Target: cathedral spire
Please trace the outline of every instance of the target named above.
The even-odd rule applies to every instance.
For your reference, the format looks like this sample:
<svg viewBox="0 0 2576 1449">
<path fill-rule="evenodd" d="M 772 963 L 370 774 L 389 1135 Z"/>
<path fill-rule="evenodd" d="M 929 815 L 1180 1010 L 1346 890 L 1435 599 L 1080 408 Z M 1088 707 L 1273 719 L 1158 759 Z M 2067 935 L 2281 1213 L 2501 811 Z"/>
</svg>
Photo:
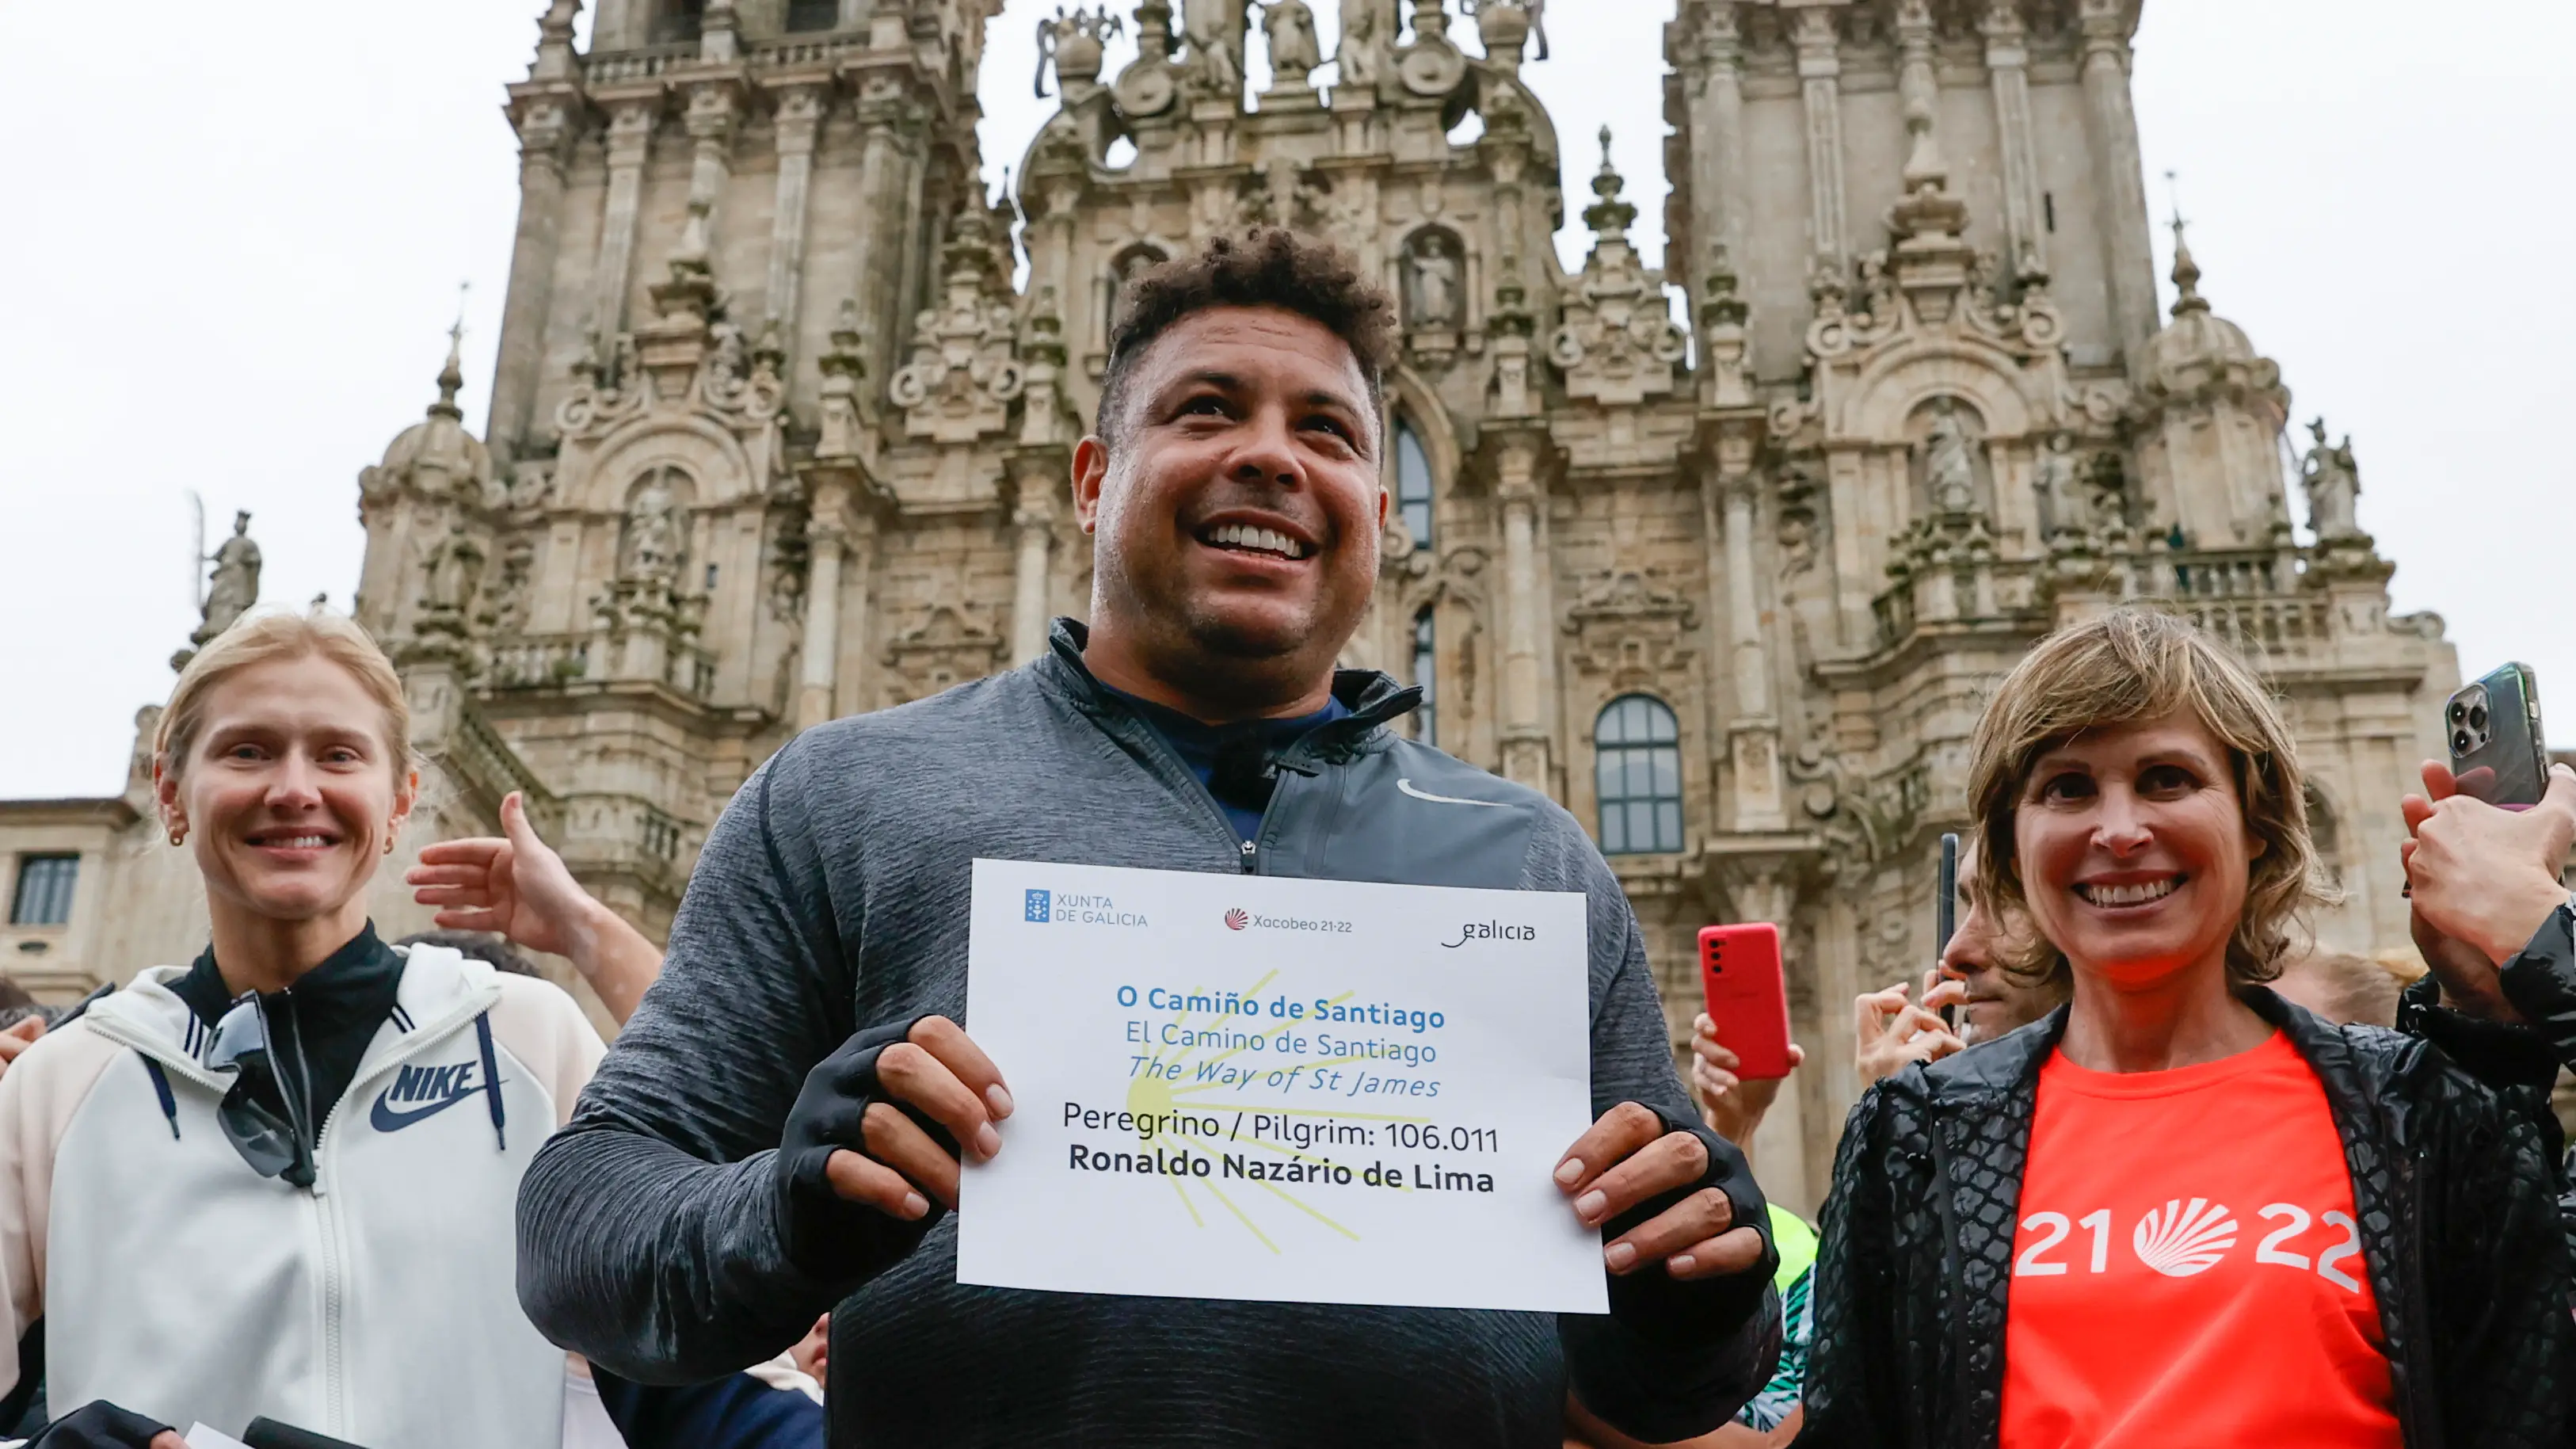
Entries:
<svg viewBox="0 0 2576 1449">
<path fill-rule="evenodd" d="M 1603 151 L 1601 165 L 1592 183 L 1597 200 L 1584 210 L 1584 220 L 1600 240 L 1624 239 L 1626 229 L 1636 218 L 1637 208 L 1623 199 L 1624 177 L 1616 170 L 1611 153 L 1613 134 L 1611 128 L 1605 124 L 1597 135 Z"/>
<path fill-rule="evenodd" d="M 460 285 L 460 300 L 458 316 L 449 330 L 450 344 L 443 367 L 437 378 L 440 396 L 427 410 L 429 416 L 461 419 L 463 415 L 456 399 L 463 385 L 461 370 L 461 341 L 464 329 L 463 306 L 468 283 Z"/>
<path fill-rule="evenodd" d="M 2209 304 L 2196 290 L 2202 274 L 2187 245 L 2186 232 L 2187 222 L 2180 212 L 2177 193 L 2172 192 L 2177 174 L 2168 170 L 2166 177 L 2171 195 L 2171 226 L 2174 236 L 2174 261 L 2171 277 L 2179 293 L 2171 309 L 2172 316 L 2180 317 L 2189 312 L 2209 312 Z"/>
</svg>

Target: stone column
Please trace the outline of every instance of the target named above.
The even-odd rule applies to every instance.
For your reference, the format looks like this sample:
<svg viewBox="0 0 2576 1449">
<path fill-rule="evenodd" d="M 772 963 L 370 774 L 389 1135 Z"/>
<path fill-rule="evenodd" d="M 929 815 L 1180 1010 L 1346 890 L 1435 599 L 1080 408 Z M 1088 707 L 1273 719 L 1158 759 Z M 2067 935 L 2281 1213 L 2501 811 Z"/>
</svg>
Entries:
<svg viewBox="0 0 2576 1449">
<path fill-rule="evenodd" d="M 1046 651 L 1051 618 L 1048 606 L 1048 587 L 1055 518 L 1054 507 L 1043 493 L 1026 493 L 1013 516 L 1017 533 L 1011 655 L 1014 664 L 1028 663 Z"/>
<path fill-rule="evenodd" d="M 565 151 L 573 129 L 563 102 L 543 97 L 528 104 L 517 119 L 522 148 L 522 199 L 501 328 L 501 339 L 485 432 L 486 441 L 505 459 L 526 436 L 544 355 L 544 339 L 562 217 Z"/>
<path fill-rule="evenodd" d="M 2087 105 L 2087 127 L 2094 172 L 2100 183 L 2099 199 L 2114 323 L 2130 367 L 2135 368 L 2143 359 L 2145 345 L 2158 329 L 2156 294 L 2140 151 L 2129 83 L 2129 47 L 2122 0 L 2080 0 L 2083 41 L 2082 81 Z"/>
<path fill-rule="evenodd" d="M 738 95 L 732 83 L 713 83 L 697 87 L 690 96 L 684 123 L 694 145 L 688 201 L 688 221 L 677 253 L 702 262 L 711 261 L 716 214 L 730 176 L 730 147 L 738 112 Z"/>
<path fill-rule="evenodd" d="M 1525 443 L 1506 444 L 1499 456 L 1500 485 L 1496 491 L 1501 504 L 1504 538 L 1504 583 L 1506 591 L 1503 685 L 1504 764 L 1507 778 L 1544 791 L 1547 787 L 1548 739 L 1543 708 L 1540 663 L 1541 633 L 1535 515 L 1540 498 L 1533 476 L 1536 452 Z"/>
<path fill-rule="evenodd" d="M 853 540 L 852 520 L 849 516 L 851 481 L 840 477 L 818 477 L 813 484 L 814 498 L 808 528 L 809 560 L 795 725 L 801 731 L 836 717 L 837 663 L 841 650 L 839 630 L 843 613 L 843 565 Z"/>
<path fill-rule="evenodd" d="M 1719 437 L 1710 511 L 1721 513 L 1733 711 L 1727 730 L 1734 789 L 1728 828 L 1741 834 L 1786 830 L 1777 720 L 1771 696 L 1769 655 L 1757 596 L 1754 540 L 1757 479 L 1751 468 L 1760 425 L 1757 419 L 1724 428 Z"/>
<path fill-rule="evenodd" d="M 623 331 L 630 285 L 640 197 L 641 171 L 649 153 L 651 137 L 661 104 L 657 96 L 623 101 L 612 107 L 606 150 L 608 182 L 590 321 L 604 338 Z"/>
<path fill-rule="evenodd" d="M 1986 55 L 2003 153 L 2006 226 L 2010 246 L 2009 263 L 2017 275 L 2046 275 L 2047 261 L 2043 193 L 2036 158 L 2029 97 L 2025 30 L 2014 0 L 1995 0 L 1981 24 L 1986 40 Z"/>
<path fill-rule="evenodd" d="M 1742 256 L 1741 211 L 1747 201 L 1741 79 L 1742 56 L 1734 0 L 1721 0 L 1707 7 L 1701 41 L 1700 89 L 1695 99 L 1692 145 L 1694 176 L 1693 236 L 1699 255 L 1694 261 L 1705 269 L 1716 247 L 1724 246 L 1734 256 Z"/>
<path fill-rule="evenodd" d="M 790 88 L 779 99 L 776 118 L 778 170 L 766 299 L 767 316 L 778 322 L 791 349 L 797 333 L 799 291 L 804 261 L 810 182 L 818 130 L 824 109 L 823 89 L 807 85 Z"/>
<path fill-rule="evenodd" d="M 1795 37 L 1798 71 L 1802 81 L 1811 195 L 1811 227 L 1818 262 L 1830 264 L 1838 275 L 1849 265 L 1843 152 L 1839 105 L 1839 61 L 1834 9 L 1811 5 L 1796 12 Z"/>
</svg>

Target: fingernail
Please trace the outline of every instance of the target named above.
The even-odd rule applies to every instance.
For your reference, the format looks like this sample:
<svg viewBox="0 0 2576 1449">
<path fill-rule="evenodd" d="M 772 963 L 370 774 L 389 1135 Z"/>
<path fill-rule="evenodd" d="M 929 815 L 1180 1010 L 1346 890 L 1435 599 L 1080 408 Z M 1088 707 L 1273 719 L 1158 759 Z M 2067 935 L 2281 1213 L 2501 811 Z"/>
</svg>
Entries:
<svg viewBox="0 0 2576 1449">
<path fill-rule="evenodd" d="M 1000 1084 L 995 1084 L 988 1087 L 985 1092 L 985 1098 L 996 1119 L 1006 1119 L 1013 1113 L 1015 1106 L 1013 1099 L 1007 1090 Z"/>
<path fill-rule="evenodd" d="M 1610 1245 L 1604 1252 L 1605 1262 L 1611 1271 L 1624 1271 L 1636 1260 L 1637 1252 L 1633 1245 L 1622 1242 Z"/>
<path fill-rule="evenodd" d="M 1570 1186 L 1581 1178 L 1584 1168 L 1580 1159 L 1568 1158 L 1559 1165 L 1554 1174 L 1555 1180 L 1562 1185 Z"/>
<path fill-rule="evenodd" d="M 1695 1270 L 1695 1259 L 1687 1254 L 1679 1254 L 1668 1260 L 1668 1271 L 1676 1277 L 1685 1276 Z"/>
<path fill-rule="evenodd" d="M 917 1193 L 907 1193 L 902 1204 L 903 1213 L 906 1218 L 917 1220 L 926 1214 L 929 1206 L 926 1199 Z"/>
<path fill-rule="evenodd" d="M 999 1135 L 989 1123 L 979 1126 L 974 1136 L 974 1145 L 980 1158 L 989 1159 L 997 1155 L 1001 1142 Z"/>
<path fill-rule="evenodd" d="M 1606 1205 L 1606 1194 L 1596 1190 L 1585 1194 L 1577 1200 L 1575 1207 L 1578 1217 L 1588 1223 L 1595 1220 L 1602 1212 Z"/>
</svg>

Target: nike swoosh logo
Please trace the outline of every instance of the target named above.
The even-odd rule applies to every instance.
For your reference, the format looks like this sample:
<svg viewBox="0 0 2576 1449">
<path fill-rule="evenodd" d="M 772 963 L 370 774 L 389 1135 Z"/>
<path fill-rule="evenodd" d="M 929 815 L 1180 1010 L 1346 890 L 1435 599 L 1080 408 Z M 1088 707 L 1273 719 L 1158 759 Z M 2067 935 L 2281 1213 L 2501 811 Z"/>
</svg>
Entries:
<svg viewBox="0 0 2576 1449">
<path fill-rule="evenodd" d="M 1453 797 L 1431 793 L 1415 788 L 1408 778 L 1399 778 L 1398 787 L 1400 792 L 1413 798 L 1434 803 L 1490 808 L 1512 808 L 1507 802 L 1486 801 Z"/>
<path fill-rule="evenodd" d="M 377 1098 L 370 1112 L 370 1125 L 379 1132 L 390 1133 L 411 1125 L 466 1100 L 482 1095 L 483 1089 L 479 1084 L 449 1096 L 408 1110 L 396 1109 L 388 1100 L 389 1089 Z"/>
</svg>

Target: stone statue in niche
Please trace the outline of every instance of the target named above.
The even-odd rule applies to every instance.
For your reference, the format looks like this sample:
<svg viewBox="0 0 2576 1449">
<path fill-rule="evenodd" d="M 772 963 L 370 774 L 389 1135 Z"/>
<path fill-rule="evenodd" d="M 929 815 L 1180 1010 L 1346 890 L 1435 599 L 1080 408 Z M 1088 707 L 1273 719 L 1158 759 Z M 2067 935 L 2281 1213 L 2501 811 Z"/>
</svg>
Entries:
<svg viewBox="0 0 2576 1449">
<path fill-rule="evenodd" d="M 1454 244 L 1446 234 L 1436 231 L 1423 234 L 1411 247 L 1406 272 L 1410 326 L 1419 329 L 1455 330 L 1461 323 L 1462 278 L 1460 261 Z"/>
<path fill-rule="evenodd" d="M 1245 9 L 1247 0 L 1184 0 L 1183 18 L 1191 77 L 1198 90 L 1207 95 L 1230 96 L 1240 93 L 1243 73 L 1242 46 L 1248 19 Z"/>
<path fill-rule="evenodd" d="M 1389 0 L 1349 0 L 1343 9 L 1343 31 L 1334 56 L 1339 72 L 1339 84 L 1344 87 L 1370 88 L 1378 84 L 1383 76 L 1386 52 L 1395 37 L 1398 23 L 1393 15 L 1384 13 Z"/>
<path fill-rule="evenodd" d="M 2090 526 L 2087 504 L 2078 476 L 2078 465 L 2071 435 L 2062 431 L 2053 434 L 2038 457 L 2035 483 L 2041 536 L 2045 540 L 2085 532 Z"/>
<path fill-rule="evenodd" d="M 452 524 L 448 535 L 433 552 L 428 573 L 425 603 L 437 613 L 462 616 L 471 609 L 486 559 L 483 550 L 461 521 Z"/>
<path fill-rule="evenodd" d="M 1305 85 L 1307 74 L 1324 64 L 1312 11 L 1303 0 L 1275 0 L 1262 8 L 1262 23 L 1268 43 L 1268 52 L 1275 79 L 1274 84 L 1285 87 Z"/>
<path fill-rule="evenodd" d="M 2363 535 L 2357 523 L 2358 470 L 2348 434 L 2339 445 L 2328 446 L 2326 422 L 2321 416 L 2309 424 L 2314 443 L 2302 462 L 2301 473 L 2308 501 L 2310 525 L 2319 542 L 2356 538 Z"/>
<path fill-rule="evenodd" d="M 1974 511 L 1976 505 L 1974 447 L 1952 401 L 1946 397 L 1937 401 L 1924 445 L 1926 490 L 1935 513 L 1960 514 Z"/>
<path fill-rule="evenodd" d="M 621 578 L 676 584 L 680 573 L 683 518 L 666 473 L 658 470 L 647 477 L 628 505 L 618 571 Z"/>
<path fill-rule="evenodd" d="M 224 632 L 257 602 L 262 560 L 258 545 L 246 534 L 252 514 L 245 510 L 236 513 L 233 535 L 223 543 L 209 561 L 214 565 L 204 599 L 200 626 L 191 636 L 191 643 L 202 646 Z"/>
</svg>

